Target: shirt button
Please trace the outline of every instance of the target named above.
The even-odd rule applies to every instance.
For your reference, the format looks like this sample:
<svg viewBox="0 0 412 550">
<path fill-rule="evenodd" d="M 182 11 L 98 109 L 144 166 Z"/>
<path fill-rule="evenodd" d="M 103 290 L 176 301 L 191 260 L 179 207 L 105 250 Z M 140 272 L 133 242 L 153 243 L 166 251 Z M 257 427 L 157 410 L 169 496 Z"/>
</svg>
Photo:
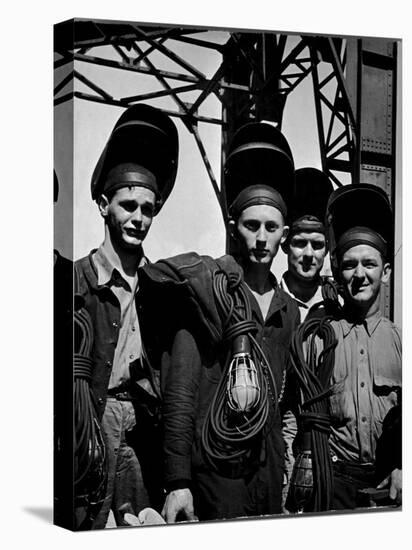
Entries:
<svg viewBox="0 0 412 550">
<path fill-rule="evenodd" d="M 134 327 L 133 325 L 131 330 L 134 332 L 136 330 L 135 325 Z"/>
<path fill-rule="evenodd" d="M 98 398 L 98 402 L 100 406 L 101 405 L 103 404 L 103 398 L 99 397 L 101 398 Z"/>
<path fill-rule="evenodd" d="M 132 354 L 128 357 L 131 359 L 135 358 L 134 357 L 134 355 Z"/>
<path fill-rule="evenodd" d="M 364 382 L 361 382 L 360 385 L 362 388 L 366 385 L 365 384 Z"/>
<path fill-rule="evenodd" d="M 113 321 L 112 325 L 115 329 L 116 328 L 118 327 L 118 323 L 115 321 Z"/>
<path fill-rule="evenodd" d="M 365 349 L 361 349 L 360 351 L 360 355 L 361 353 L 363 355 L 365 351 L 363 350 Z"/>
<path fill-rule="evenodd" d="M 366 422 L 367 419 L 364 415 L 361 420 L 363 421 L 361 422 Z"/>
<path fill-rule="evenodd" d="M 106 364 L 107 367 L 111 367 L 112 366 L 112 362 L 111 361 L 107 361 Z"/>
</svg>

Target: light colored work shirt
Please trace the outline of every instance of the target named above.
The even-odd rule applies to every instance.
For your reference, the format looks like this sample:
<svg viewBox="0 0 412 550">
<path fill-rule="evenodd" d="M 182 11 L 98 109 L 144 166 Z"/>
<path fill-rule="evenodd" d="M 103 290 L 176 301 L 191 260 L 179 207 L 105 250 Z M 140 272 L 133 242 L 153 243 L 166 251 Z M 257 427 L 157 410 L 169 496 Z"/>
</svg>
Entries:
<svg viewBox="0 0 412 550">
<path fill-rule="evenodd" d="M 401 385 L 401 339 L 399 330 L 390 320 L 383 318 L 379 312 L 359 325 L 343 320 L 332 322 L 338 341 L 335 351 L 335 366 L 331 382 L 339 384 L 339 390 L 330 398 L 332 421 L 332 432 L 330 438 L 330 449 L 339 459 L 360 463 L 374 463 L 375 459 L 377 441 L 382 432 L 382 423 L 389 410 L 398 403 Z"/>
<path fill-rule="evenodd" d="M 108 257 L 102 245 L 94 254 L 93 259 L 97 270 L 98 280 L 98 285 L 107 285 L 111 290 L 118 300 L 120 305 L 120 319 L 118 339 L 114 354 L 113 365 L 108 390 L 118 388 L 128 382 L 131 377 L 131 373 L 130 368 L 133 363 L 141 358 L 142 352 L 142 345 L 138 318 L 136 308 L 135 297 L 138 287 L 138 282 L 137 273 L 131 285 L 129 282 L 131 279 L 126 277 L 120 265 L 114 265 Z M 139 266 L 146 264 L 146 259 L 143 257 Z"/>
</svg>

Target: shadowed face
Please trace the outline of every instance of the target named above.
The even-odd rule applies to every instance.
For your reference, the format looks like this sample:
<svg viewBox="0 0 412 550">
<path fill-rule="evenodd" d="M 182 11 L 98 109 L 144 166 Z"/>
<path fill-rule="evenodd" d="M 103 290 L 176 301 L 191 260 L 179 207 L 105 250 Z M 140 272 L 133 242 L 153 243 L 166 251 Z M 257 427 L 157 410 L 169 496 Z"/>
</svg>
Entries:
<svg viewBox="0 0 412 550">
<path fill-rule="evenodd" d="M 344 253 L 339 264 L 339 270 L 341 282 L 344 288 L 345 298 L 354 306 L 359 308 L 366 309 L 376 302 L 379 296 L 381 284 L 389 281 L 391 271 L 389 263 L 384 263 L 380 252 L 375 248 L 369 245 L 361 244 L 351 248 Z"/>
<path fill-rule="evenodd" d="M 110 237 L 114 243 L 125 249 L 136 249 L 140 247 L 148 232 L 153 219 L 155 208 L 155 195 L 153 191 L 143 187 L 137 186 L 120 188 L 114 194 L 110 201 L 102 194 L 99 205 L 100 211 L 106 222 L 109 229 Z"/>
<path fill-rule="evenodd" d="M 293 235 L 290 240 L 287 252 L 288 256 L 288 270 L 298 279 L 309 281 L 317 278 L 323 266 L 324 260 L 326 253 L 326 240 L 324 234 L 317 232 L 300 232 Z"/>
<path fill-rule="evenodd" d="M 285 226 L 283 216 L 277 208 L 267 205 L 254 205 L 243 210 L 235 224 L 232 234 L 237 241 L 239 248 L 239 252 L 242 258 L 256 264 L 270 264 L 277 253 L 280 244 L 286 239 L 288 228 Z"/>
</svg>

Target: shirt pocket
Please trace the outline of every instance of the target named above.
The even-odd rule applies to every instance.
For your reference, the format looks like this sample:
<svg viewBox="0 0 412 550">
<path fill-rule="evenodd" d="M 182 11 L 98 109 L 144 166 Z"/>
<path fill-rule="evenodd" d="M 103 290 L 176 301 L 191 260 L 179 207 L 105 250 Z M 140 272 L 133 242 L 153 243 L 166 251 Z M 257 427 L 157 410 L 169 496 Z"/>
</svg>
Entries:
<svg viewBox="0 0 412 550">
<path fill-rule="evenodd" d="M 382 432 L 384 422 L 388 414 L 400 401 L 400 382 L 381 374 L 375 373 L 373 391 L 375 396 L 373 402 L 373 420 L 376 437 L 379 438 Z"/>
</svg>

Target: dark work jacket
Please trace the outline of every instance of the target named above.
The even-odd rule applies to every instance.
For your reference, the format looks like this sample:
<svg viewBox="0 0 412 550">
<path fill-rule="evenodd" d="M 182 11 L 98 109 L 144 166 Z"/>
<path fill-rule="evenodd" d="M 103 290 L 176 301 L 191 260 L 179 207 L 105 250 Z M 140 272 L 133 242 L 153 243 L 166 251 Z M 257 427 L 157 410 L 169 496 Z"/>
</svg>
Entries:
<svg viewBox="0 0 412 550">
<path fill-rule="evenodd" d="M 186 487 L 193 489 L 196 503 L 196 490 L 201 492 L 213 475 L 204 455 L 201 442 L 201 431 L 210 404 L 221 378 L 227 351 L 220 342 L 215 342 L 211 333 L 201 324 L 194 309 L 187 306 L 187 301 L 181 297 L 164 305 L 169 319 L 174 315 L 173 330 L 169 330 L 169 336 L 158 343 L 158 358 L 161 362 L 161 381 L 163 397 L 164 451 L 165 467 L 165 485 L 168 490 Z M 279 408 L 275 414 L 271 403 L 269 417 L 266 427 L 264 456 L 248 482 L 248 491 L 256 478 L 255 487 L 259 486 L 251 500 L 262 500 L 249 508 L 240 506 L 235 501 L 243 498 L 244 490 L 239 488 L 239 482 L 228 479 L 222 484 L 221 479 L 217 482 L 221 487 L 219 496 L 214 496 L 215 500 L 210 509 L 203 514 L 199 512 L 200 504 L 195 509 L 201 519 L 280 512 L 280 497 L 283 478 L 284 456 L 284 446 L 281 431 L 281 417 Z M 277 284 L 273 276 L 274 293 L 265 322 L 253 294 L 249 292 L 253 315 L 259 329 L 256 338 L 265 353 L 274 376 L 278 393 L 280 393 L 285 370 L 289 361 L 289 349 L 292 333 L 299 322 L 299 312 L 295 303 Z M 164 276 L 163 283 L 169 287 L 169 295 L 173 294 L 173 280 Z M 225 508 L 218 509 L 226 492 L 230 501 Z M 207 486 L 203 493 L 214 493 Z M 202 296 L 209 295 L 204 288 Z M 146 272 L 153 271 L 151 265 Z M 240 492 L 230 494 L 232 490 Z M 233 503 L 235 511 L 231 509 Z"/>
<path fill-rule="evenodd" d="M 81 296 L 84 301 L 84 305 L 92 319 L 94 331 L 94 344 L 92 352 L 93 366 L 91 385 L 96 401 L 99 419 L 102 418 L 106 403 L 108 387 L 112 370 L 115 350 L 118 340 L 120 321 L 120 303 L 108 285 L 98 285 L 97 272 L 91 256 L 96 250 L 92 250 L 89 255 L 75 262 L 75 293 Z M 137 296 L 136 308 L 139 317 L 140 304 Z M 144 369 L 150 369 L 143 357 Z M 153 381 L 153 376 L 151 372 L 149 378 Z"/>
<path fill-rule="evenodd" d="M 111 374 L 115 349 L 118 339 L 120 320 L 120 303 L 107 285 L 98 286 L 97 272 L 91 256 L 96 250 L 92 250 L 89 255 L 75 262 L 75 293 L 84 299 L 84 306 L 91 316 L 94 330 L 94 344 L 92 353 L 93 363 L 91 386 L 96 399 L 98 416 L 102 418 L 106 402 L 108 386 Z"/>
</svg>

